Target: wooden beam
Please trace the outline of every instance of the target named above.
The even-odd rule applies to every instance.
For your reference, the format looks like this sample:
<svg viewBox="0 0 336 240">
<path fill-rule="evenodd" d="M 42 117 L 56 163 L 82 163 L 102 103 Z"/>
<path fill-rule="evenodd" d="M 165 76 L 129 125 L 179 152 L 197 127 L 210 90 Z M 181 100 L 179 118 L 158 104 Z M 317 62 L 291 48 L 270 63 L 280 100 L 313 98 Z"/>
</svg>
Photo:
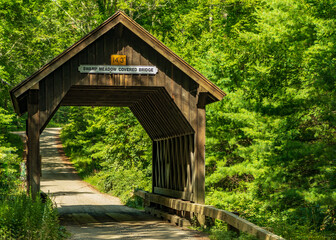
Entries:
<svg viewBox="0 0 336 240">
<path fill-rule="evenodd" d="M 181 217 L 164 212 L 154 208 L 146 207 L 145 208 L 145 212 L 150 214 L 156 217 L 167 220 L 167 221 L 176 225 L 180 227 L 187 227 L 191 226 L 190 222 L 186 219 Z"/>
<path fill-rule="evenodd" d="M 204 204 L 205 200 L 205 126 L 206 122 L 205 121 L 205 109 L 203 108 L 197 108 L 197 128 L 196 137 L 195 142 L 196 140 L 195 163 L 196 177 L 195 182 L 192 183 L 196 185 L 195 192 L 196 196 L 195 198 L 195 202 L 202 204 Z"/>
<path fill-rule="evenodd" d="M 207 103 L 208 93 L 206 92 L 200 92 L 198 98 L 197 107 L 200 108 L 204 109 Z"/>
<path fill-rule="evenodd" d="M 38 107 L 39 99 L 39 91 L 36 86 L 36 88 L 28 91 L 28 104 L 27 102 L 28 109 L 28 115 L 27 124 L 26 128 L 28 140 L 27 145 L 28 149 L 27 160 L 27 187 L 28 193 L 31 192 L 33 198 L 35 199 L 40 189 L 41 162 L 39 151 L 40 151 L 39 143 L 40 131 L 40 122 L 39 105 Z"/>
<path fill-rule="evenodd" d="M 184 211 L 191 212 L 206 216 L 223 221 L 236 228 L 242 231 L 250 234 L 255 236 L 259 239 L 264 240 L 285 240 L 285 239 L 270 232 L 242 218 L 230 212 L 207 205 L 193 203 L 181 200 L 162 196 L 155 194 L 150 193 L 140 190 L 136 190 L 134 194 L 150 202 L 162 205 L 169 208 L 180 211 Z"/>
<path fill-rule="evenodd" d="M 180 191 L 169 189 L 157 187 L 154 187 L 154 189 L 153 193 L 154 193 L 171 197 L 178 198 L 185 200 L 189 200 L 189 202 L 192 198 L 192 193 L 191 193 L 187 191 Z"/>
</svg>

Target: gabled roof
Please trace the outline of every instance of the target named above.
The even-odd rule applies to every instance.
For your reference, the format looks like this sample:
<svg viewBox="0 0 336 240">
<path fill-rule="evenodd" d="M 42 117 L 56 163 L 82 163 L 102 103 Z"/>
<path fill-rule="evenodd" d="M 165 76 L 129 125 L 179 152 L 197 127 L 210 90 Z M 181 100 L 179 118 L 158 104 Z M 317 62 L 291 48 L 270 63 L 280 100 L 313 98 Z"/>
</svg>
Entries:
<svg viewBox="0 0 336 240">
<path fill-rule="evenodd" d="M 121 24 L 132 32 L 154 49 L 200 85 L 204 90 L 208 92 L 213 96 L 215 101 L 221 100 L 225 95 L 225 93 L 182 59 L 142 27 L 124 13 L 119 11 L 112 16 L 94 30 L 77 42 L 55 58 L 45 65 L 32 75 L 13 88 L 10 92 L 15 110 L 18 114 L 22 114 L 18 106 L 18 99 L 37 83 L 61 66 L 67 61 L 107 32 L 113 28 L 118 24 Z"/>
</svg>

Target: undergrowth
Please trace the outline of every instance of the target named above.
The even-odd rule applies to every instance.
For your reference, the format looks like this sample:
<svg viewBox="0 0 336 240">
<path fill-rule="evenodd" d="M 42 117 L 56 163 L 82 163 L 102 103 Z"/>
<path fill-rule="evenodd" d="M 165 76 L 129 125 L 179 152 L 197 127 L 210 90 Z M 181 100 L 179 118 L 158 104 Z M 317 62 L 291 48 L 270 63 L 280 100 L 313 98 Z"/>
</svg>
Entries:
<svg viewBox="0 0 336 240">
<path fill-rule="evenodd" d="M 64 228 L 60 226 L 57 213 L 53 206 L 52 202 L 49 198 L 42 202 L 42 199 L 38 198 L 35 201 L 25 193 L 24 181 L 26 178 L 25 165 L 21 158 L 23 149 L 22 141 L 18 135 L 10 134 L 7 130 L 0 133 L 0 240 L 24 239 L 33 240 L 65 239 L 68 235 Z M 1 115 L 0 122 L 1 124 Z"/>
<path fill-rule="evenodd" d="M 29 239 L 33 240 L 37 239 L 41 240 L 54 239 L 64 239 L 68 237 L 66 230 L 60 226 L 57 213 L 53 206 L 52 200 L 48 199 L 44 203 L 39 197 L 35 201 L 24 193 L 20 193 L 15 195 L 0 196 L 0 239 Z"/>
<path fill-rule="evenodd" d="M 79 157 L 77 156 L 71 160 L 80 177 L 85 181 L 94 186 L 98 190 L 102 192 L 111 194 L 111 195 L 119 197 L 124 204 L 131 207 L 139 208 L 142 205 L 136 199 L 132 198 L 134 189 L 140 189 L 144 190 L 149 191 L 151 186 L 151 179 L 148 174 L 142 170 L 138 169 L 134 166 L 129 169 L 126 169 L 116 164 L 110 166 L 113 170 L 110 169 L 97 171 L 94 160 L 86 157 Z"/>
</svg>

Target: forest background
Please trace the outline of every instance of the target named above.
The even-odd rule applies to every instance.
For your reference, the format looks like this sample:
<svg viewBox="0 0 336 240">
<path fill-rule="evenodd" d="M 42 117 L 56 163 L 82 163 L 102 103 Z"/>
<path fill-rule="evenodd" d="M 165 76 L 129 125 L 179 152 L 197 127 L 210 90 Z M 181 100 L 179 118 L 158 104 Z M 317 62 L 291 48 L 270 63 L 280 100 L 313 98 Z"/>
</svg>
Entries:
<svg viewBox="0 0 336 240">
<path fill-rule="evenodd" d="M 11 135 L 10 131 L 26 128 L 24 118 L 19 118 L 14 114 L 9 95 L 9 90 L 96 27 L 118 10 L 122 10 L 227 93 L 223 101 L 209 105 L 207 111 L 206 174 L 206 203 L 227 210 L 239 212 L 241 216 L 288 239 L 331 239 L 336 237 L 336 50 L 336 0 L 330 0 L 114 0 L 0 0 L 0 180 L 2 196 L 14 194 L 19 184 L 21 146 L 18 139 Z M 151 177 L 151 142 L 145 132 L 127 108 L 70 107 L 60 109 L 50 124 L 63 126 L 62 137 L 66 150 L 83 178 L 102 190 L 121 197 L 125 203 L 134 204 L 130 193 L 135 187 L 150 191 Z"/>
</svg>

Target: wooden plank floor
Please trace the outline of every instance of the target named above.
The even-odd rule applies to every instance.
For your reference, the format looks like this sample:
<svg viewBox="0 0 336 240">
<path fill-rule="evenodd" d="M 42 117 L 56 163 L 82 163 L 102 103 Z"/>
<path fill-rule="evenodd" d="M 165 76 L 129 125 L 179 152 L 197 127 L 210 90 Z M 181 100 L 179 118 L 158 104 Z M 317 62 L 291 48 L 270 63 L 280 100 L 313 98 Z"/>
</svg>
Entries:
<svg viewBox="0 0 336 240">
<path fill-rule="evenodd" d="M 42 176 L 41 187 L 42 191 L 51 193 L 53 201 L 57 204 L 58 210 L 61 216 L 61 222 L 72 234 L 72 239 L 208 239 L 208 237 L 199 232 L 180 228 L 157 219 L 140 211 L 123 206 L 119 199 L 105 194 L 100 193 L 87 184 L 80 180 L 71 164 L 60 155 L 58 150 L 59 144 L 57 136 L 60 129 L 46 129 L 40 139 L 42 159 Z"/>
</svg>

